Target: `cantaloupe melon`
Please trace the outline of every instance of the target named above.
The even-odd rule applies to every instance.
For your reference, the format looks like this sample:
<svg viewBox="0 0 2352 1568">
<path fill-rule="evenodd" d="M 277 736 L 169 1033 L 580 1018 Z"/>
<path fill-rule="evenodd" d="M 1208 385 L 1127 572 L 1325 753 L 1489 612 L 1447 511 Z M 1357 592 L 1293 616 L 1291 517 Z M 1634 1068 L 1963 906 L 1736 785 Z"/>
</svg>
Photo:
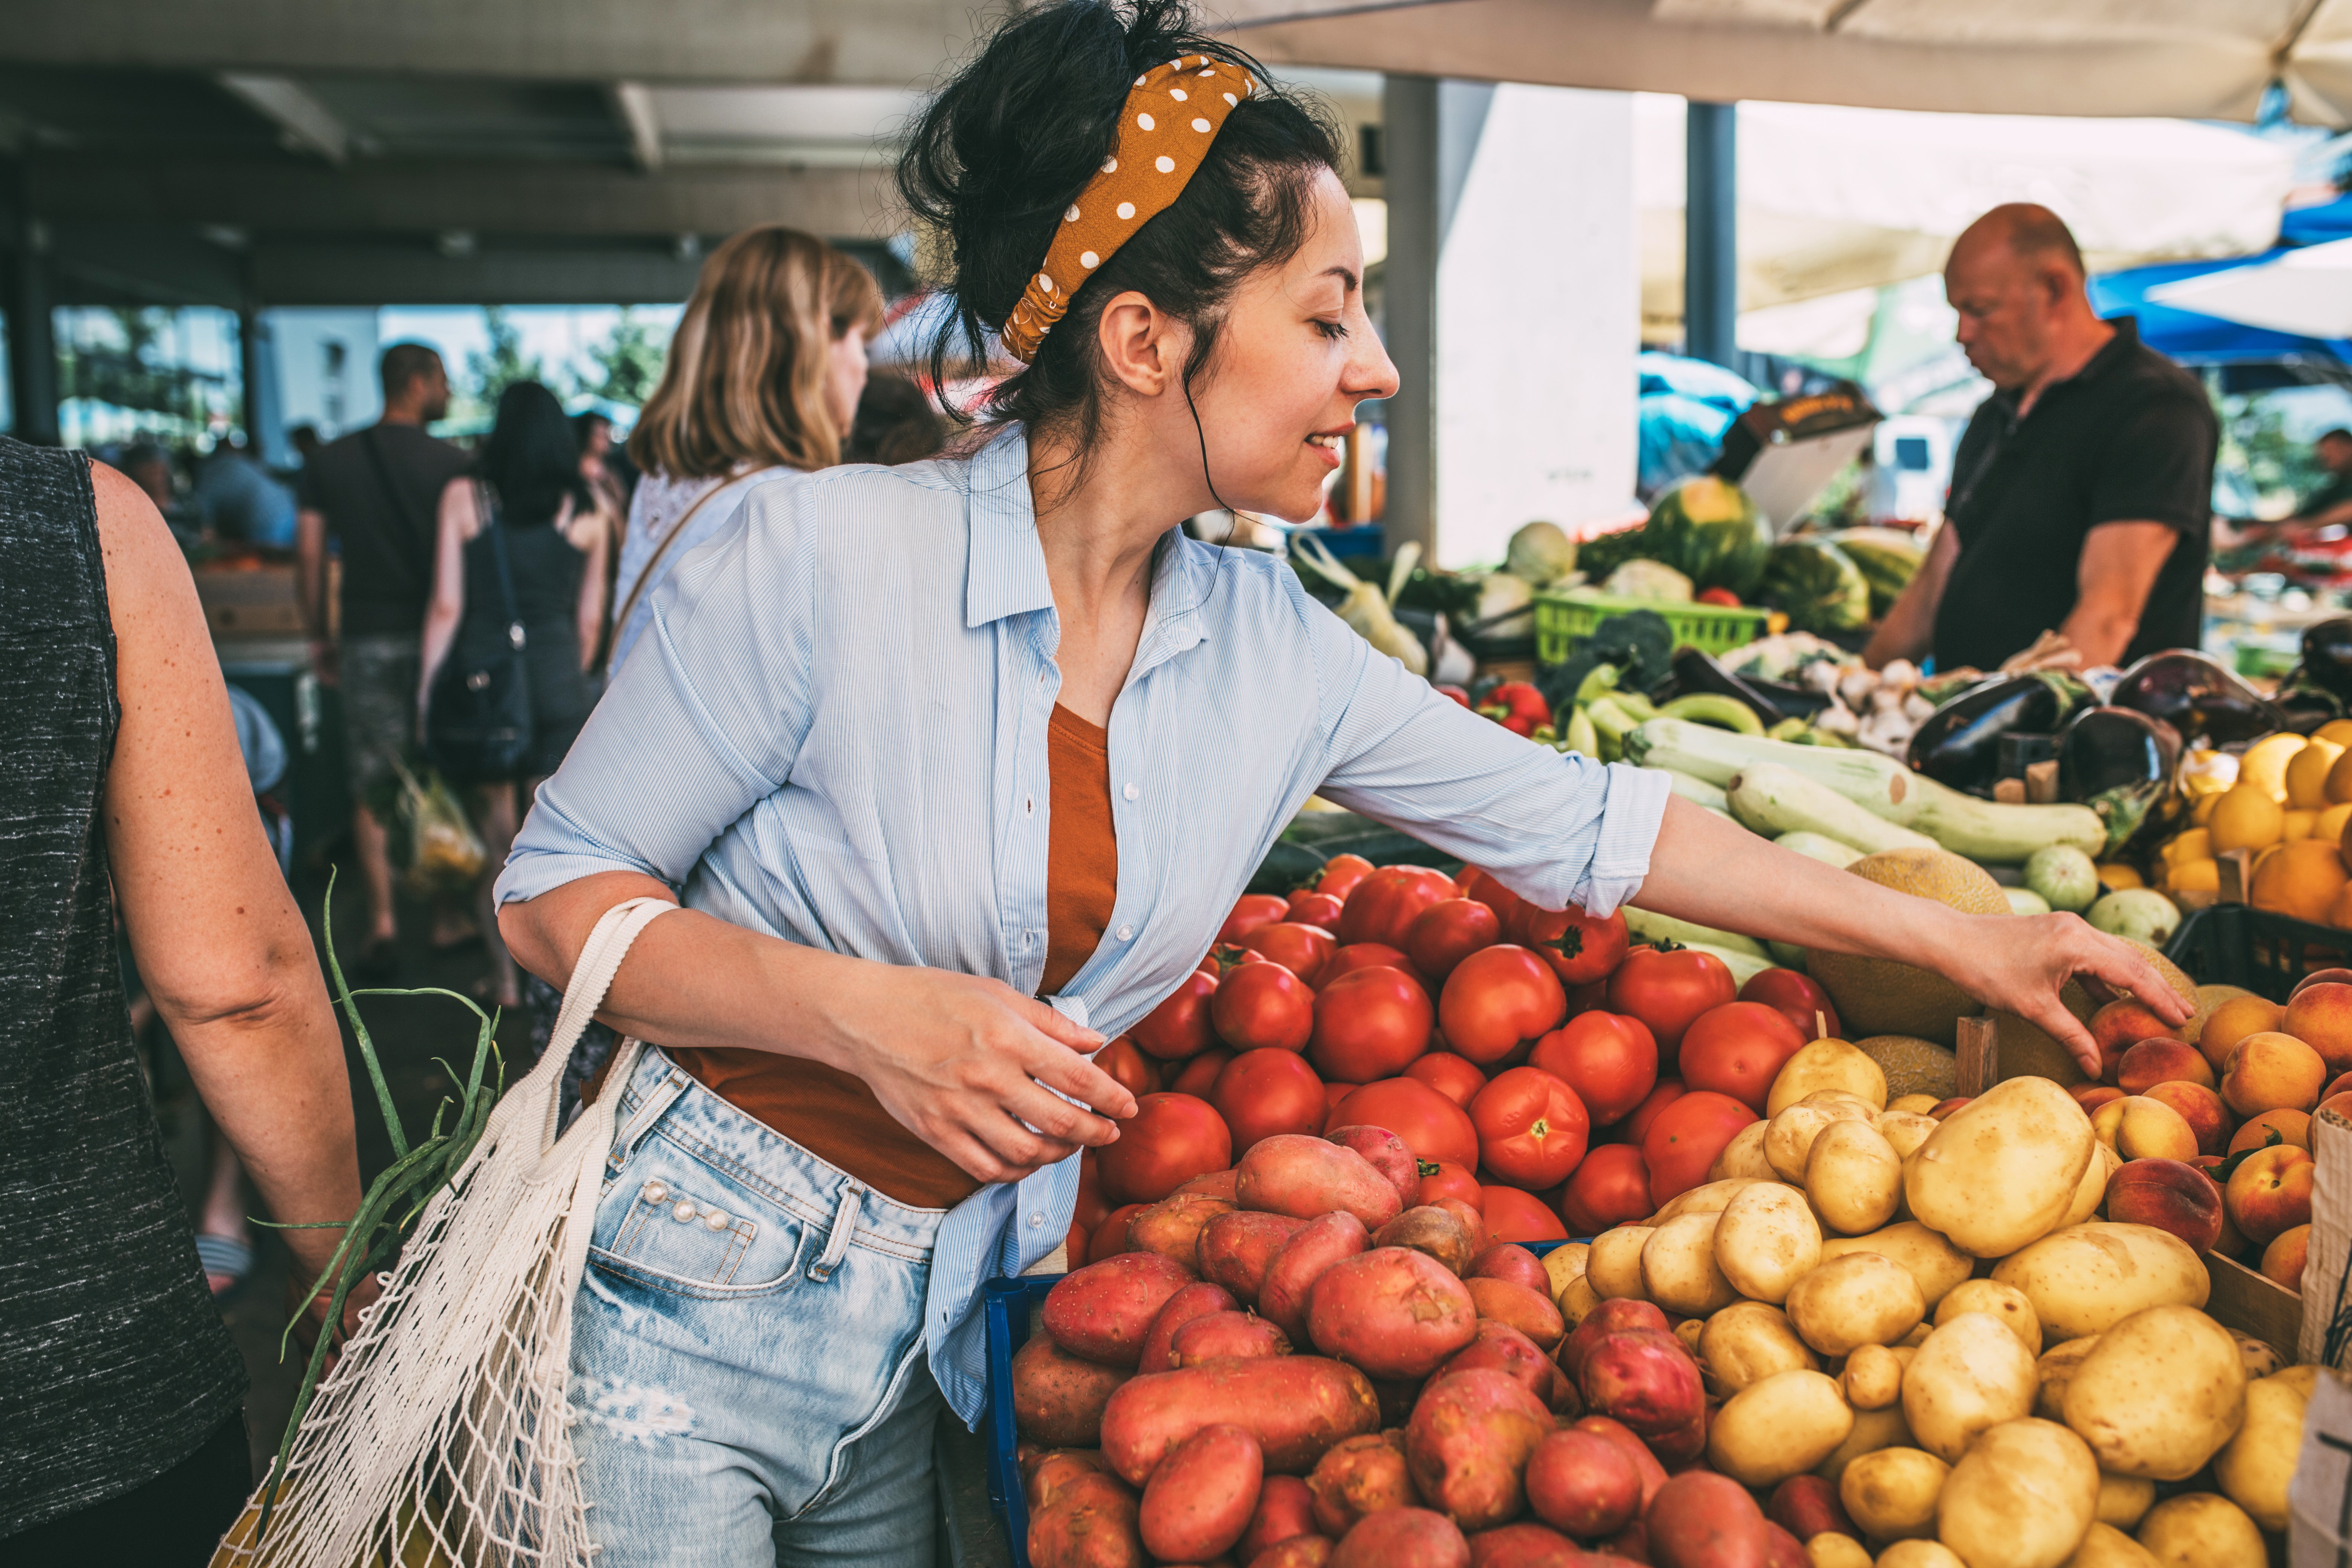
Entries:
<svg viewBox="0 0 2352 1568">
<path fill-rule="evenodd" d="M 1927 1094 L 1941 1101 L 1957 1094 L 1957 1068 L 1955 1053 L 1925 1039 L 1898 1035 L 1884 1035 L 1855 1041 L 1855 1047 L 1874 1059 L 1885 1076 L 1890 1101 L 1908 1094 Z"/>
<path fill-rule="evenodd" d="M 1955 1043 L 1957 1020 L 1980 1013 L 1980 1005 L 1950 982 L 1928 971 L 1898 963 L 1816 951 L 1809 954 L 1808 972 L 1828 990 L 1847 1029 L 1857 1037 L 1900 1035 L 1926 1039 L 1948 1047 Z M 1866 856 L 1848 868 L 1849 872 L 1894 890 L 1932 899 L 1969 914 L 2008 914 L 2011 907 L 2002 888 L 1980 867 L 1963 857 L 1937 848 L 1899 848 Z"/>
<path fill-rule="evenodd" d="M 2011 1014 L 1992 1014 L 1996 1026 L 1997 1076 L 2002 1079 L 2021 1076 L 2046 1077 L 2068 1087 L 2083 1081 L 2086 1076 L 2073 1057 L 2051 1036 L 2032 1023 Z M 2156 948 L 2130 938 L 2121 938 L 2140 948 L 2150 963 L 2182 998 L 2194 1005 L 2200 1001 L 2198 988 L 2189 977 Z M 2061 993 L 2062 1001 L 2077 1019 L 2086 1023 L 2097 1007 L 2079 983 L 2069 981 Z"/>
</svg>

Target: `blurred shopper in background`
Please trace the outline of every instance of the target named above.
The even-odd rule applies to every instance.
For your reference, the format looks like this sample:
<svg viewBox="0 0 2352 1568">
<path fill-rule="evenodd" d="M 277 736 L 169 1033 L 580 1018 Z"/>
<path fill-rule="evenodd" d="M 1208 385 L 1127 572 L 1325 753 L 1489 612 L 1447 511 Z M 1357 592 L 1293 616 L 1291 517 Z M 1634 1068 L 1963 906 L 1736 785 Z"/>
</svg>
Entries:
<svg viewBox="0 0 2352 1568">
<path fill-rule="evenodd" d="M 360 1203 L 352 1100 L 341 1047 L 306 926 L 266 836 L 191 574 L 149 497 L 129 479 L 75 453 L 0 443 L 0 617 L 10 648 L 0 667 L 0 840 L 8 844 L 9 897 L 0 904 L 0 1560 L 26 1563 L 204 1564 L 251 1485 L 243 1363 L 215 1310 L 135 1056 L 114 931 L 118 909 L 138 970 L 213 1119 L 279 1222 L 347 1222 Z M 333 1227 L 280 1232 L 305 1284 L 324 1267 L 341 1234 Z"/>
<path fill-rule="evenodd" d="M 203 521 L 182 491 L 177 466 L 170 450 L 154 440 L 140 438 L 121 451 L 121 470 L 150 499 L 175 538 L 184 545 L 197 541 L 203 533 Z"/>
<path fill-rule="evenodd" d="M 323 682 L 341 685 L 357 847 L 368 901 L 369 940 L 355 966 L 362 974 L 379 980 L 390 973 L 397 928 L 386 832 L 376 805 L 391 797 L 398 766 L 415 732 L 420 632 L 434 579 L 436 512 L 445 487 L 470 465 L 467 453 L 425 433 L 425 426 L 446 416 L 450 393 L 440 355 L 422 343 L 397 343 L 380 360 L 384 407 L 379 423 L 322 447 L 303 470 L 297 538 L 298 583 L 314 669 Z M 326 561 L 330 533 L 341 543 L 340 637 L 330 640 Z M 465 936 L 463 925 L 445 925 L 435 937 L 444 943 Z"/>
<path fill-rule="evenodd" d="M 842 460 L 895 466 L 932 457 L 942 449 L 948 434 L 943 416 L 919 384 L 903 374 L 887 372 L 870 376 L 859 399 Z"/>
<path fill-rule="evenodd" d="M 770 479 L 836 465 L 866 381 L 866 339 L 881 322 L 883 304 L 877 285 L 860 264 L 818 239 L 780 225 L 738 232 L 710 254 L 670 343 L 659 382 L 628 441 L 628 455 L 641 471 L 620 556 L 611 667 L 617 670 L 651 617 L 650 593 L 694 547 L 717 532 L 752 488 Z"/>
<path fill-rule="evenodd" d="M 478 891 L 480 921 L 492 960 L 492 994 L 499 1005 L 512 1009 L 521 1002 L 516 968 L 496 930 L 488 899 L 519 822 L 518 784 L 525 799 L 562 761 L 596 700 L 588 670 L 604 621 L 605 563 L 617 523 L 583 475 L 573 426 L 552 392 L 536 381 L 511 383 L 500 395 L 494 425 L 473 473 L 450 480 L 440 496 L 431 596 L 424 619 L 415 707 L 423 716 L 437 669 L 453 656 L 473 668 L 505 654 L 514 624 L 521 625 L 532 730 L 522 765 L 509 777 L 450 777 L 472 789 L 471 816 L 488 852 Z"/>
<path fill-rule="evenodd" d="M 298 511 L 295 496 L 256 458 L 242 434 L 230 431 L 198 467 L 193 495 L 194 505 L 208 531 L 221 539 L 285 550 L 296 545 Z"/>
</svg>

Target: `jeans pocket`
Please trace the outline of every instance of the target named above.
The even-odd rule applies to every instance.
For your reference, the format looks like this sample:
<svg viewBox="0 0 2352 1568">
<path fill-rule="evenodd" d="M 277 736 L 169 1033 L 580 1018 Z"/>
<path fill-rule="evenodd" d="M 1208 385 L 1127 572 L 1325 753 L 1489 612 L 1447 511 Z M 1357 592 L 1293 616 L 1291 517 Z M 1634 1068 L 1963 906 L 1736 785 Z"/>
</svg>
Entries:
<svg viewBox="0 0 2352 1568">
<path fill-rule="evenodd" d="M 642 1142 L 602 1198 L 589 1263 L 602 1272 L 655 1289 L 700 1300 L 732 1300 L 778 1293 L 797 1282 L 810 1227 L 803 1219 L 691 1155 L 657 1133 Z"/>
</svg>

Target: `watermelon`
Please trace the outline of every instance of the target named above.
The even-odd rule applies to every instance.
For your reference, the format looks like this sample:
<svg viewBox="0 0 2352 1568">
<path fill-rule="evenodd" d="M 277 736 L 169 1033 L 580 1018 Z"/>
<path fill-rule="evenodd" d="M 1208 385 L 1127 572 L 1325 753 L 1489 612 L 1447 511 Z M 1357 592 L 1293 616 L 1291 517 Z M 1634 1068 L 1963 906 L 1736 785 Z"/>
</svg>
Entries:
<svg viewBox="0 0 2352 1568">
<path fill-rule="evenodd" d="M 1819 634 L 1859 629 L 1870 623 L 1870 585 L 1856 563 L 1835 545 L 1817 537 L 1789 540 L 1772 548 L 1758 590 L 1765 603 L 1788 614 L 1791 629 Z"/>
<path fill-rule="evenodd" d="M 1919 569 L 1926 552 L 1908 531 L 1888 528 L 1853 528 L 1832 534 L 1829 541 L 1853 560 L 1868 583 L 1873 617 L 1883 616 Z"/>
<path fill-rule="evenodd" d="M 1644 528 L 1644 553 L 1686 574 L 1697 588 L 1725 587 L 1745 599 L 1759 583 L 1772 548 L 1770 525 L 1739 487 L 1715 476 L 1702 474 L 1687 479 L 1657 500 Z"/>
</svg>

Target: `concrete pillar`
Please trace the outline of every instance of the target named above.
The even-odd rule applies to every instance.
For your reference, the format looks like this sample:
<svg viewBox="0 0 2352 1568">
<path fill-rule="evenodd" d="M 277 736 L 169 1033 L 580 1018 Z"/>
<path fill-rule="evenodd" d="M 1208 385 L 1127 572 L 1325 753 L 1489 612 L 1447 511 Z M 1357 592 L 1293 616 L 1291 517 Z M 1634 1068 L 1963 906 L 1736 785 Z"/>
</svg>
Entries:
<svg viewBox="0 0 2352 1568">
<path fill-rule="evenodd" d="M 54 446 L 59 441 L 58 384 L 48 282 L 48 231 L 26 207 L 20 164 L 10 173 L 9 209 L 13 241 L 7 273 L 6 319 L 10 401 L 16 437 L 27 443 Z"/>
<path fill-rule="evenodd" d="M 267 466 L 282 468 L 294 467 L 295 456 L 286 438 L 278 356 L 268 315 L 249 301 L 238 310 L 240 366 L 243 393 L 242 421 L 250 451 Z"/>
<path fill-rule="evenodd" d="M 1686 153 L 1685 353 L 1693 357 L 1732 368 L 1737 353 L 1738 273 L 1737 214 L 1737 105 L 1693 100 L 1687 104 Z"/>
</svg>

